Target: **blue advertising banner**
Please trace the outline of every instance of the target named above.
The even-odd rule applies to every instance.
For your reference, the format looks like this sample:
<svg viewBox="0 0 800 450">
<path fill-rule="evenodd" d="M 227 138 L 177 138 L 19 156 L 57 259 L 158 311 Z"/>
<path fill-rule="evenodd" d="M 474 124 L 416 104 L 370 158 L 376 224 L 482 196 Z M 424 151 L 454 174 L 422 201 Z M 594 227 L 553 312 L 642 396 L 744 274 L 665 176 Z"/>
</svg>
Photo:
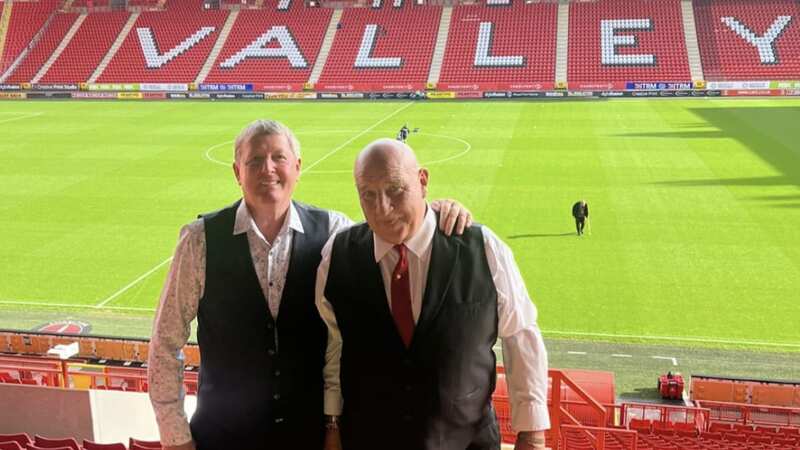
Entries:
<svg viewBox="0 0 800 450">
<path fill-rule="evenodd" d="M 689 90 L 693 89 L 693 82 L 626 82 L 626 90 Z"/>
<path fill-rule="evenodd" d="M 219 91 L 217 92 L 229 91 L 246 92 L 253 91 L 253 84 L 204 84 L 206 83 L 198 85 L 198 90 L 203 91 Z"/>
</svg>

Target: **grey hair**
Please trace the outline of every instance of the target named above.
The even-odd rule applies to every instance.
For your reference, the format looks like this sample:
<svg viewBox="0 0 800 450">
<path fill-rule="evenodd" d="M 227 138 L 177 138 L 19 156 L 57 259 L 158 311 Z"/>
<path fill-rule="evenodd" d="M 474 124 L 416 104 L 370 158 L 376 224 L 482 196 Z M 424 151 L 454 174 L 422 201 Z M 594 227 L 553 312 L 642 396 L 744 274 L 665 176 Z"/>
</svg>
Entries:
<svg viewBox="0 0 800 450">
<path fill-rule="evenodd" d="M 300 159 L 300 143 L 292 131 L 287 127 L 278 121 L 270 120 L 258 119 L 245 127 L 236 138 L 234 146 L 234 161 L 238 162 L 244 145 L 252 143 L 254 140 L 263 136 L 278 135 L 282 135 L 286 137 L 290 147 L 297 159 Z"/>
</svg>

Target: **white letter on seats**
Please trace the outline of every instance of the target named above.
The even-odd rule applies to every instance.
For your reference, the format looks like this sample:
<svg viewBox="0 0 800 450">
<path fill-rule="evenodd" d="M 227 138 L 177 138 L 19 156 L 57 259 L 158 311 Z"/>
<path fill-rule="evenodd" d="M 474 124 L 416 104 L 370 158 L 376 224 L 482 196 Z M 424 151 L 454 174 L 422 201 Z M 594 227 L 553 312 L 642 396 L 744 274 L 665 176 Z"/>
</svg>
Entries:
<svg viewBox="0 0 800 450">
<path fill-rule="evenodd" d="M 636 36 L 631 34 L 621 35 L 616 35 L 617 30 L 623 30 L 627 31 L 640 30 L 648 31 L 652 30 L 652 23 L 650 19 L 646 18 L 644 19 L 627 19 L 601 20 L 601 63 L 604 65 L 613 65 L 655 66 L 656 62 L 655 56 L 651 54 L 628 54 L 622 55 L 617 53 L 617 47 L 622 46 L 635 47 L 639 44 Z"/>
<path fill-rule="evenodd" d="M 724 23 L 758 50 L 761 64 L 779 64 L 775 49 L 774 44 L 785 28 L 792 20 L 792 16 L 778 16 L 763 36 L 758 36 L 746 26 L 733 17 L 722 17 L 721 20 Z"/>
<path fill-rule="evenodd" d="M 492 39 L 493 27 L 493 22 L 480 22 L 479 29 L 478 40 L 476 44 L 476 49 L 474 63 L 474 67 L 521 67 L 525 65 L 525 60 L 523 56 L 489 56 Z"/>
<path fill-rule="evenodd" d="M 266 32 L 258 37 L 250 44 L 220 64 L 221 68 L 233 68 L 247 58 L 288 58 L 291 68 L 307 68 L 308 64 L 298 48 L 295 40 L 286 26 L 274 26 Z M 278 40 L 279 47 L 264 48 L 272 40 Z"/>
<path fill-rule="evenodd" d="M 378 25 L 374 24 L 367 24 L 365 29 L 360 47 L 355 62 L 354 67 L 359 68 L 399 68 L 402 64 L 402 58 L 398 57 L 372 57 L 371 55 L 374 48 L 378 29 Z"/>
<path fill-rule="evenodd" d="M 203 27 L 164 54 L 160 54 L 151 29 L 148 27 L 139 27 L 137 31 L 140 44 L 147 67 L 152 69 L 161 67 L 182 53 L 188 50 L 198 43 L 215 30 L 215 27 Z"/>
</svg>

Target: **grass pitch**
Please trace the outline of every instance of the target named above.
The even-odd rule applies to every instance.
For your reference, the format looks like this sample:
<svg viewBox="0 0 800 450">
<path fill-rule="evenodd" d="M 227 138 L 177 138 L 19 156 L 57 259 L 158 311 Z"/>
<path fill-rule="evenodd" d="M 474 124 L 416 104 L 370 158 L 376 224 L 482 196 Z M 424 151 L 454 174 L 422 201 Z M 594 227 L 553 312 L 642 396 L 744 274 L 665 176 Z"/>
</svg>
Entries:
<svg viewBox="0 0 800 450">
<path fill-rule="evenodd" d="M 154 311 L 182 223 L 237 200 L 239 192 L 231 171 L 232 141 L 243 125 L 258 117 L 277 118 L 296 131 L 301 142 L 304 171 L 295 196 L 298 200 L 342 211 L 357 221 L 362 219 L 350 172 L 355 154 L 373 138 L 392 137 L 404 122 L 421 129 L 408 140 L 431 173 L 431 197 L 455 197 L 470 208 L 477 220 L 491 227 L 512 249 L 539 311 L 539 323 L 547 337 L 703 346 L 725 346 L 800 352 L 800 100 L 635 99 L 608 101 L 472 102 L 1 102 L 0 107 L 0 327 L 30 329 L 52 320 L 69 318 L 89 322 L 94 333 L 148 337 Z M 573 201 L 587 198 L 591 213 L 591 236 L 576 237 L 570 211 Z"/>
</svg>

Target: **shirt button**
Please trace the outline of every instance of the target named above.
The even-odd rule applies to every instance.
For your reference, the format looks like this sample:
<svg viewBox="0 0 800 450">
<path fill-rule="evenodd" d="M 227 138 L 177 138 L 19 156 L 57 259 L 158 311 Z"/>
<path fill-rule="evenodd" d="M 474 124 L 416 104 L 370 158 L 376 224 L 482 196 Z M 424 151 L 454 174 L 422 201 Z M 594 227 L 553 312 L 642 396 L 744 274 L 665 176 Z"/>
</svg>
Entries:
<svg viewBox="0 0 800 450">
<path fill-rule="evenodd" d="M 279 400 L 281 396 L 279 395 L 281 394 L 277 394 L 277 393 L 273 395 L 273 397 L 275 400 Z"/>
<path fill-rule="evenodd" d="M 277 423 L 281 423 L 285 420 L 282 418 L 275 418 L 274 421 L 277 425 Z"/>
<path fill-rule="evenodd" d="M 274 375 L 277 377 L 281 376 L 280 375 L 280 370 L 275 370 Z"/>
<path fill-rule="evenodd" d="M 271 330 L 272 328 L 273 330 L 273 325 L 272 323 L 268 323 L 267 326 L 267 328 Z"/>
<path fill-rule="evenodd" d="M 273 349 L 269 349 L 268 351 L 268 355 L 270 356 L 274 356 L 275 355 L 275 351 Z"/>
<path fill-rule="evenodd" d="M 273 286 L 273 282 L 269 282 L 269 286 L 272 287 Z"/>
</svg>

